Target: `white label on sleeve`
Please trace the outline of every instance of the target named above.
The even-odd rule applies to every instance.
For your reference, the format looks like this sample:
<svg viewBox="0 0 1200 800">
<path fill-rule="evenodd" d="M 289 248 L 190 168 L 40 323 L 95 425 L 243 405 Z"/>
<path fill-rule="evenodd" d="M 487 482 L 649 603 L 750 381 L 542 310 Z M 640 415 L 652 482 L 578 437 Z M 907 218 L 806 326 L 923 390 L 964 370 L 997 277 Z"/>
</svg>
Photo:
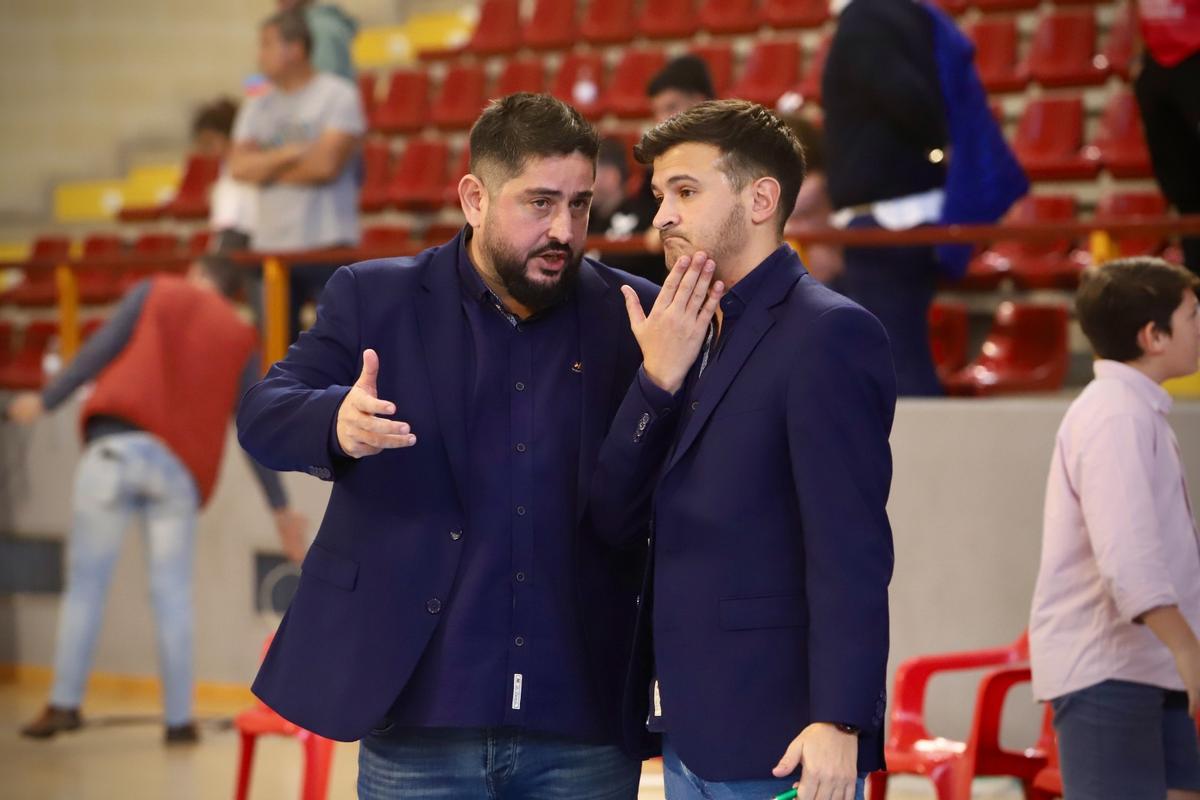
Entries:
<svg viewBox="0 0 1200 800">
<path fill-rule="evenodd" d="M 520 710 L 521 706 L 523 678 L 523 674 L 515 673 L 513 683 L 512 710 Z"/>
<path fill-rule="evenodd" d="M 655 679 L 653 687 L 654 717 L 662 717 L 662 713 L 661 698 L 659 688 L 659 682 Z"/>
</svg>

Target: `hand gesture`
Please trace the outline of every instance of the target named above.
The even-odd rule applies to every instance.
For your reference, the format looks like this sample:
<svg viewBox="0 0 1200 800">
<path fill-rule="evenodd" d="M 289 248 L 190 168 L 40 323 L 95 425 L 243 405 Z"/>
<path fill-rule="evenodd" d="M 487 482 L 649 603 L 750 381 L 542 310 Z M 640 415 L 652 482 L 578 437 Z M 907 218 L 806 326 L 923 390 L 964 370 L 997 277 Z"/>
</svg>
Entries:
<svg viewBox="0 0 1200 800">
<path fill-rule="evenodd" d="M 648 378 L 657 386 L 673 394 L 679 390 L 700 349 L 724 288 L 722 282 L 714 280 L 715 262 L 702 251 L 692 256 L 680 256 L 669 274 L 648 316 L 644 314 L 639 300 L 632 287 L 622 286 L 631 327 L 643 355 L 643 367 Z"/>
<path fill-rule="evenodd" d="M 338 411 L 336 429 L 338 443 L 347 455 L 356 458 L 378 454 L 381 450 L 409 447 L 417 442 L 407 422 L 383 419 L 378 415 L 391 415 L 397 412 L 393 403 L 378 399 L 376 386 L 379 366 L 378 356 L 374 350 L 368 349 L 363 351 L 363 367 L 359 378 L 344 399 Z"/>
<path fill-rule="evenodd" d="M 834 725 L 826 723 L 813 723 L 806 727 L 791 743 L 772 774 L 781 778 L 793 773 L 798 766 L 802 766 L 801 778 L 794 786 L 798 789 L 797 800 L 854 800 L 857 784 L 857 756 L 858 740 L 855 735 L 838 730 Z"/>
</svg>

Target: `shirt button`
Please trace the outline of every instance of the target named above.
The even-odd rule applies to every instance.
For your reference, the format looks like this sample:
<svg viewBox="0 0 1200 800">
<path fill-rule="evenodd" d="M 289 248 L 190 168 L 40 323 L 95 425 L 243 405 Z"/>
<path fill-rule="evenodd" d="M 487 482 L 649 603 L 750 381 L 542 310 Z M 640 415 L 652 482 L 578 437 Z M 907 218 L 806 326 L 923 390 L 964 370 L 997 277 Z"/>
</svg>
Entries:
<svg viewBox="0 0 1200 800">
<path fill-rule="evenodd" d="M 514 388 L 518 391 L 525 391 L 526 385 L 522 382 L 519 381 L 515 383 Z"/>
<path fill-rule="evenodd" d="M 436 597 L 427 601 L 426 606 L 428 613 L 436 615 L 442 610 L 442 602 Z"/>
<path fill-rule="evenodd" d="M 523 582 L 526 580 L 526 576 L 524 572 L 518 571 L 515 576 L 517 582 Z"/>
<path fill-rule="evenodd" d="M 514 642 L 517 647 L 521 647 L 525 645 L 525 640 L 523 636 L 515 636 Z"/>
<path fill-rule="evenodd" d="M 526 513 L 526 508 L 522 505 L 518 505 L 515 510 L 518 516 L 524 516 Z"/>
<path fill-rule="evenodd" d="M 463 534 L 461 529 L 455 529 L 450 531 L 450 538 L 454 541 L 459 541 L 462 537 Z"/>
<path fill-rule="evenodd" d="M 523 453 L 527 451 L 527 446 L 523 443 L 517 443 L 515 448 L 518 453 Z"/>
</svg>

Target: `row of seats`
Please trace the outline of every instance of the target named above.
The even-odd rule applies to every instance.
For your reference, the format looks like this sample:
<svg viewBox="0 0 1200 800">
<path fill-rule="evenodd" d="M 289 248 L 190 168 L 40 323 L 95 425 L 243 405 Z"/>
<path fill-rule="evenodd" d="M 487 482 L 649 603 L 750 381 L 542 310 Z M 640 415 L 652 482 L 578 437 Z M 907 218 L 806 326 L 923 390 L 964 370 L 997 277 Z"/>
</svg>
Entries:
<svg viewBox="0 0 1200 800">
<path fill-rule="evenodd" d="M 930 341 L 938 374 L 948 394 L 958 396 L 989 396 L 1012 393 L 1058 391 L 1064 385 L 1069 363 L 1069 312 L 1066 306 L 1004 301 L 997 309 L 990 329 L 978 355 L 968 362 L 968 312 L 965 304 L 936 302 L 930 310 Z"/>
<path fill-rule="evenodd" d="M 130 255 L 144 257 L 175 257 L 201 254 L 208 249 L 210 237 L 208 230 L 196 231 L 185 240 L 173 234 L 154 232 L 141 234 L 129 245 L 116 234 L 93 234 L 83 240 L 79 254 L 85 259 L 110 259 Z M 80 302 L 87 304 L 101 304 L 114 301 L 145 274 L 141 271 L 120 272 L 102 264 L 82 266 L 76 270 Z M 12 288 L 0 293 L 0 303 L 24 306 L 51 306 L 57 302 L 58 292 L 54 273 L 46 268 L 25 269 L 22 280 Z M 71 241 L 64 236 L 43 236 L 34 240 L 29 259 L 43 264 L 68 260 L 71 256 Z"/>
<path fill-rule="evenodd" d="M 0 320 L 0 390 L 39 389 L 45 384 L 44 363 L 47 353 L 53 351 L 59 332 L 59 327 L 56 321 L 39 320 L 31 322 L 22 329 L 16 329 L 10 321 Z M 85 340 L 103 324 L 103 319 L 90 319 L 81 325 L 81 337 Z"/>
</svg>

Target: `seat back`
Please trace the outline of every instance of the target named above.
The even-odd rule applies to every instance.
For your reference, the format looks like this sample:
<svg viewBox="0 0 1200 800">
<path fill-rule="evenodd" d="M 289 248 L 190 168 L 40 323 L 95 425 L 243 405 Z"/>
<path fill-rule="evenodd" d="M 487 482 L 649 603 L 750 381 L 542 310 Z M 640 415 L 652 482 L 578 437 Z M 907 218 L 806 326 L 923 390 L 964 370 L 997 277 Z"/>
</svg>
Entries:
<svg viewBox="0 0 1200 800">
<path fill-rule="evenodd" d="M 800 58 L 800 51 L 797 43 L 793 40 L 763 41 L 757 43 L 747 58 L 742 76 L 731 89 L 731 94 L 773 108 L 780 96 L 794 87 L 798 79 Z"/>
<path fill-rule="evenodd" d="M 1071 157 L 1078 151 L 1082 143 L 1083 119 L 1083 107 L 1081 97 L 1040 97 L 1028 102 L 1019 121 L 1013 148 L 1019 158 Z"/>
<path fill-rule="evenodd" d="M 361 243 L 362 248 L 385 250 L 389 248 L 399 250 L 407 247 L 411 241 L 410 232 L 407 227 L 392 225 L 375 225 L 362 228 Z"/>
<path fill-rule="evenodd" d="M 774 29 L 799 27 L 806 28 L 821 26 L 829 17 L 829 0 L 764 0 L 760 9 L 760 14 L 762 22 Z"/>
<path fill-rule="evenodd" d="M 1006 301 L 997 310 L 992 329 L 985 342 L 979 363 L 1001 368 L 1007 372 L 1015 372 L 1024 379 L 1022 387 L 1032 390 L 1055 390 L 1060 388 L 1066 372 L 1069 352 L 1068 339 L 1069 314 L 1065 306 L 1022 304 Z"/>
<path fill-rule="evenodd" d="M 519 0 L 484 0 L 480 7 L 478 22 L 474 32 L 467 46 L 469 51 L 484 55 L 515 51 L 520 45 L 520 27 Z"/>
<path fill-rule="evenodd" d="M 1128 79 L 1134 55 L 1135 39 L 1133 13 L 1133 4 L 1129 3 L 1115 15 L 1103 53 L 1105 66 L 1123 78 Z"/>
<path fill-rule="evenodd" d="M 1000 90 L 1011 85 L 1015 78 L 1018 36 L 1015 18 L 989 19 L 985 18 L 976 23 L 968 32 L 976 48 L 975 63 L 981 79 L 985 87 L 990 90 Z"/>
<path fill-rule="evenodd" d="M 428 74 L 422 69 L 400 69 L 392 72 L 388 80 L 388 90 L 383 102 L 377 105 L 372 126 L 387 131 L 410 131 L 422 128 L 429 114 L 429 95 Z"/>
<path fill-rule="evenodd" d="M 634 24 L 634 0 L 589 0 L 580 23 L 580 32 L 583 39 L 595 43 L 613 43 L 629 41 L 633 38 Z"/>
<path fill-rule="evenodd" d="M 577 3 L 558 0 L 537 0 L 532 15 L 522 30 L 522 38 L 525 44 L 534 49 L 546 50 L 553 49 L 565 49 L 573 43 L 577 35 L 576 14 Z"/>
<path fill-rule="evenodd" d="M 604 82 L 604 65 L 600 54 L 594 53 L 571 53 L 564 58 L 554 79 L 551 92 L 557 98 L 572 105 L 584 114 L 594 116 L 599 112 L 601 95 Z"/>
<path fill-rule="evenodd" d="M 701 0 L 698 13 L 701 28 L 712 33 L 737 33 L 754 31 L 759 26 L 760 18 L 755 7 L 755 0 Z"/>
<path fill-rule="evenodd" d="M 930 342 L 933 358 L 939 377 L 945 377 L 965 366 L 968 360 L 968 345 L 969 323 L 967 308 L 964 304 L 958 303 L 935 302 L 931 305 L 929 313 L 929 330 Z"/>
<path fill-rule="evenodd" d="M 470 127 L 486 105 L 485 87 L 486 78 L 482 64 L 459 64 L 451 67 L 446 74 L 432 108 L 432 118 L 437 125 L 444 127 Z"/>
<path fill-rule="evenodd" d="M 637 21 L 637 29 L 642 35 L 652 38 L 686 38 L 694 34 L 698 26 L 696 11 L 696 0 L 658 0 L 643 5 Z"/>
<path fill-rule="evenodd" d="M 516 58 L 507 60 L 501 73 L 491 93 L 492 97 L 502 97 L 520 92 L 542 93 L 545 89 L 545 66 L 542 60 L 536 57 Z"/>
<path fill-rule="evenodd" d="M 710 42 L 702 45 L 695 45 L 690 48 L 689 52 L 703 59 L 708 67 L 717 98 L 726 96 L 732 83 L 734 60 L 732 48 L 728 43 L 716 42 Z"/>
<path fill-rule="evenodd" d="M 1049 85 L 1065 85 L 1096 82 L 1104 79 L 1105 70 L 1098 68 L 1095 59 L 1096 25 L 1092 11 L 1057 11 L 1042 18 L 1034 33 L 1026 63 L 1026 72 L 1040 82 Z"/>
<path fill-rule="evenodd" d="M 1165 198 L 1158 191 L 1147 192 L 1118 192 L 1103 196 L 1097 206 L 1096 217 L 1097 221 L 1108 222 L 1143 217 L 1162 217 L 1168 212 Z M 1156 255 L 1164 249 L 1165 243 L 1163 236 L 1147 235 L 1149 236 L 1129 236 L 1113 237 L 1120 256 Z"/>
<path fill-rule="evenodd" d="M 832 34 L 826 34 L 820 41 L 810 57 L 802 80 L 799 87 L 804 100 L 810 102 L 819 102 L 821 98 L 821 89 L 823 70 L 826 63 L 832 42 Z"/>
<path fill-rule="evenodd" d="M 36 238 L 30 249 L 30 260 L 38 261 L 63 260 L 70 257 L 70 241 L 68 237 L 53 235 L 44 235 Z"/>
<path fill-rule="evenodd" d="M 660 50 L 627 50 L 614 70 L 613 75 L 601 105 L 608 111 L 622 117 L 636 118 L 649 116 L 651 112 L 650 101 L 646 94 L 646 87 L 655 74 L 662 69 L 666 61 L 664 53 Z"/>
<path fill-rule="evenodd" d="M 394 170 L 390 184 L 391 199 L 400 209 L 427 210 L 441 206 L 443 198 L 448 151 L 445 140 L 412 139 L 408 143 Z"/>
</svg>

